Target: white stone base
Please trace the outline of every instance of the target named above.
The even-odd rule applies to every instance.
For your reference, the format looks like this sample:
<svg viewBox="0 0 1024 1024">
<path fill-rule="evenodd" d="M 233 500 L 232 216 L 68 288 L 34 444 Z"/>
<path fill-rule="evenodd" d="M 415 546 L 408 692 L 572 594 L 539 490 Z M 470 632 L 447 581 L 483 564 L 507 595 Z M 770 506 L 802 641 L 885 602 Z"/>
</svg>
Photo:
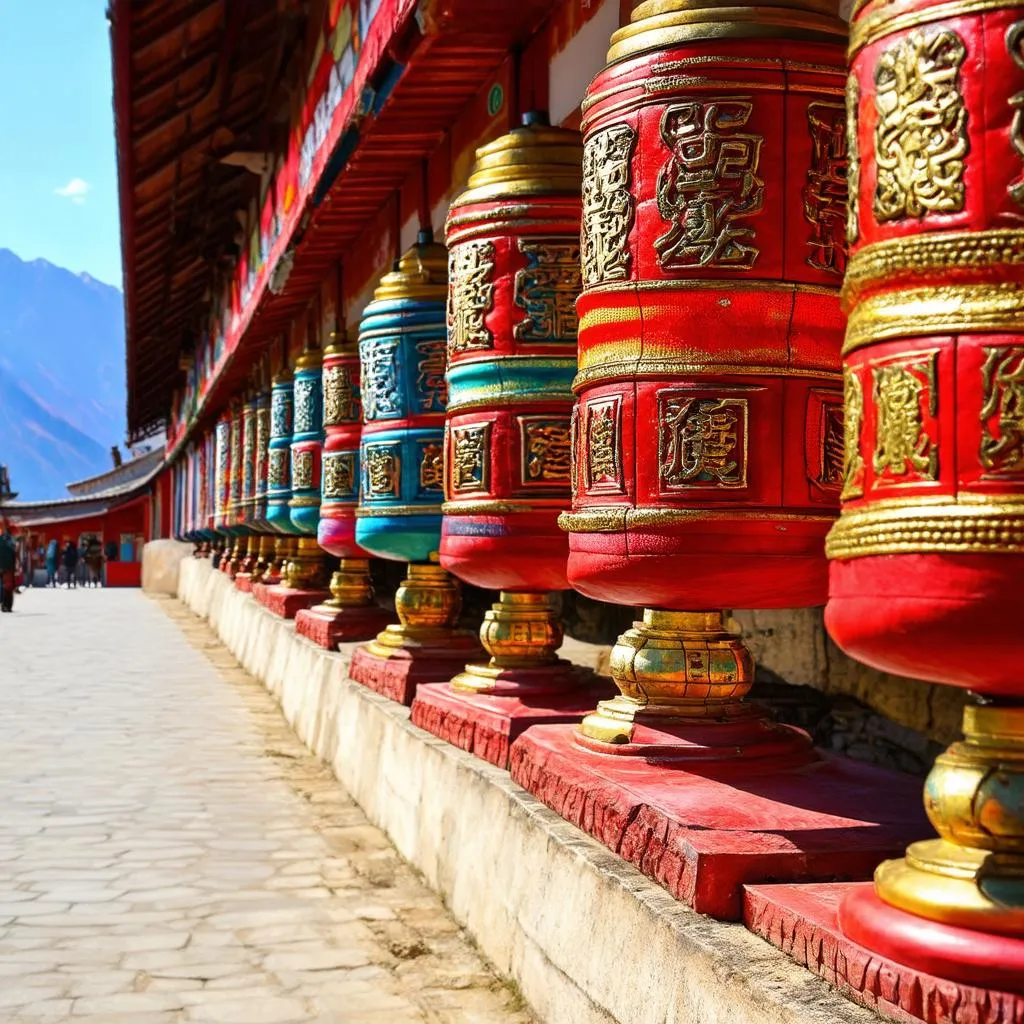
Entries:
<svg viewBox="0 0 1024 1024">
<path fill-rule="evenodd" d="M 169 539 L 150 541 L 143 546 L 141 585 L 144 592 L 176 596 L 180 570 L 180 565 L 184 559 L 192 557 L 194 545 Z"/>
<path fill-rule="evenodd" d="M 556 1024 L 866 1024 L 879 1018 L 843 999 L 781 953 L 736 924 L 716 922 L 692 912 L 602 846 L 557 816 L 499 770 L 411 725 L 408 710 L 346 679 L 353 646 L 330 653 L 295 635 L 294 624 L 276 618 L 203 560 L 188 559 L 182 560 L 178 595 L 193 611 L 207 619 L 241 664 L 276 696 L 290 725 L 313 752 L 331 765 L 340 782 L 444 900 L 499 972 L 515 981 L 540 1020 Z"/>
</svg>

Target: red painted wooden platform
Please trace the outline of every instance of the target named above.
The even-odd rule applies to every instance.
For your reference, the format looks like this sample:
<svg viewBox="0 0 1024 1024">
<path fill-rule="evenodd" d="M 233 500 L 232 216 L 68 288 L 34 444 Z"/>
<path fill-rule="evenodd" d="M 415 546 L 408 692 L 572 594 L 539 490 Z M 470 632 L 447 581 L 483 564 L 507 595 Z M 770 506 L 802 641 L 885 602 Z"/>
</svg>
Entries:
<svg viewBox="0 0 1024 1024">
<path fill-rule="evenodd" d="M 446 682 L 462 671 L 467 662 L 482 655 L 475 635 L 466 633 L 453 636 L 445 647 L 415 647 L 398 649 L 389 657 L 379 657 L 362 646 L 354 652 L 350 668 L 350 678 L 375 692 L 407 706 L 412 704 L 419 684 Z"/>
<path fill-rule="evenodd" d="M 938 937 L 942 931 L 962 933 L 958 955 L 965 978 L 956 981 L 911 968 L 868 949 L 845 936 L 839 924 L 839 903 L 845 898 L 875 898 L 871 882 L 858 883 L 751 885 L 744 892 L 744 920 L 748 928 L 824 979 L 846 997 L 903 1024 L 1024 1024 L 1024 996 L 996 988 L 984 988 L 970 982 L 971 975 L 977 980 L 979 968 L 973 961 L 984 955 L 992 938 L 1008 955 L 997 959 L 1008 981 L 1024 988 L 1024 974 L 1020 959 L 1024 940 L 992 937 L 924 922 L 924 926 Z M 884 913 L 878 923 L 886 925 Z"/>
<path fill-rule="evenodd" d="M 370 640 L 392 620 L 394 613 L 374 605 L 340 610 L 325 605 L 300 609 L 295 617 L 296 632 L 321 647 L 332 650 L 341 642 L 353 642 Z"/>
<path fill-rule="evenodd" d="M 234 584 L 237 590 L 244 593 L 251 593 L 253 589 L 254 584 L 250 573 L 243 573 L 239 572 L 234 579 Z"/>
<path fill-rule="evenodd" d="M 907 843 L 932 834 L 921 805 L 920 779 L 827 755 L 809 766 L 769 775 L 762 760 L 755 767 L 738 762 L 713 776 L 689 773 L 672 764 L 642 757 L 599 753 L 582 749 L 573 740 L 573 726 L 544 725 L 531 728 L 511 745 L 510 766 L 513 779 L 575 825 L 582 828 L 696 910 L 718 918 L 734 920 L 741 918 L 742 884 L 752 882 L 869 878 L 880 860 L 902 854 Z"/>
<path fill-rule="evenodd" d="M 274 614 L 286 619 L 294 619 L 299 610 L 321 603 L 331 597 L 330 592 L 319 590 L 311 591 L 288 588 L 282 585 L 269 586 L 261 583 L 253 586 L 252 592 L 258 602 Z"/>
<path fill-rule="evenodd" d="M 510 746 L 526 729 L 536 725 L 578 722 L 596 706 L 597 702 L 613 695 L 616 689 L 609 678 L 568 692 L 561 696 L 506 696 L 458 691 L 446 683 L 420 685 L 412 705 L 412 723 L 500 768 L 508 768 Z"/>
</svg>

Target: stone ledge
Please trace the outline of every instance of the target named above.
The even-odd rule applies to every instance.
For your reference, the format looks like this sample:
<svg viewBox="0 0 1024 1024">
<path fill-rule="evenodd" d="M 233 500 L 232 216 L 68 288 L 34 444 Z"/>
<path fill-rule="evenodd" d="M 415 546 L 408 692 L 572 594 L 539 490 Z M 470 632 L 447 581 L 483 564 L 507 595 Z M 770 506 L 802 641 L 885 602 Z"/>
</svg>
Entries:
<svg viewBox="0 0 1024 1024">
<path fill-rule="evenodd" d="M 344 787 L 444 899 L 500 973 L 514 979 L 541 1020 L 579 1024 L 651 1024 L 868 1024 L 878 1018 L 830 990 L 826 985 L 740 925 L 719 923 L 689 910 L 612 853 L 549 810 L 495 768 L 411 725 L 408 710 L 346 679 L 354 644 L 333 654 L 295 635 L 294 624 L 277 619 L 202 559 L 182 562 L 179 596 L 193 611 L 206 617 L 238 660 L 274 694 L 299 737 L 332 768 Z"/>
</svg>

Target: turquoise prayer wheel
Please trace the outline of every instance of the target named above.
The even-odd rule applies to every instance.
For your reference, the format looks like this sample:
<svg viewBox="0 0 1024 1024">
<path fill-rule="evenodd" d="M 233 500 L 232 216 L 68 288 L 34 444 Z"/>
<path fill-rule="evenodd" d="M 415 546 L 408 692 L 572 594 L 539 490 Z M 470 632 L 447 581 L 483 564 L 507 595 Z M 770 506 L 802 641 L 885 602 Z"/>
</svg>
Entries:
<svg viewBox="0 0 1024 1024">
<path fill-rule="evenodd" d="M 278 533 L 295 535 L 299 532 L 292 522 L 289 505 L 291 495 L 291 455 L 293 408 L 293 382 L 291 372 L 287 368 L 274 378 L 271 391 L 270 434 L 268 445 L 267 522 Z"/>
<path fill-rule="evenodd" d="M 288 503 L 291 521 L 296 532 L 304 536 L 316 536 L 320 516 L 321 494 L 321 471 L 323 439 L 322 354 L 318 349 L 302 353 L 296 363 L 293 387 L 293 430 L 291 440 L 291 496 Z"/>
</svg>

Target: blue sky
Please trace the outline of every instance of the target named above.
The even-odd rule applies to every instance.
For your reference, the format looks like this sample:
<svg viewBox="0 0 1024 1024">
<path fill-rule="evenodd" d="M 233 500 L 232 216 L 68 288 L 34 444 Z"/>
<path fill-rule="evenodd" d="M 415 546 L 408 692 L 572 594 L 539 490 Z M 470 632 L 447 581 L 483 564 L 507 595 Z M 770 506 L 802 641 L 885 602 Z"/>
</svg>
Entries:
<svg viewBox="0 0 1024 1024">
<path fill-rule="evenodd" d="M 121 269 L 109 37 L 105 0 L 0 0 L 0 173 L 0 247 L 11 249 L 23 259 L 43 258 L 77 273 L 83 271 L 102 281 L 121 287 Z"/>
</svg>

